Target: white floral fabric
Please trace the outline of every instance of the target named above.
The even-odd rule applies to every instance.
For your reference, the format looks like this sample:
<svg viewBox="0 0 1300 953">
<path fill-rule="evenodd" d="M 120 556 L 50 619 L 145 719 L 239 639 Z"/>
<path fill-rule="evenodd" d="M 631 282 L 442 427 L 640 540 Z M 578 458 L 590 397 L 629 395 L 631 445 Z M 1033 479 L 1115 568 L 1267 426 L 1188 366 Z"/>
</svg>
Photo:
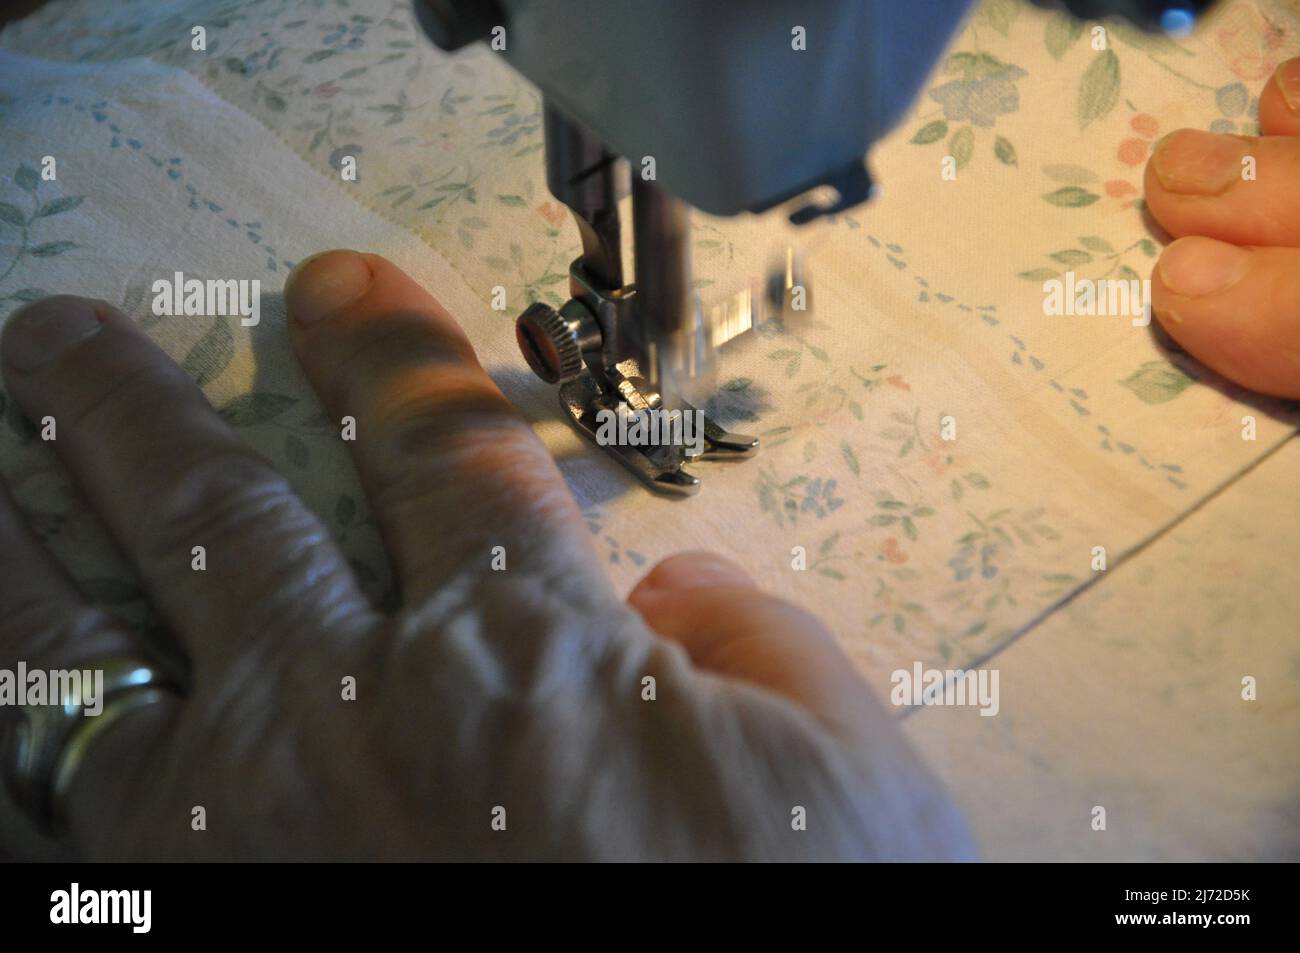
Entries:
<svg viewBox="0 0 1300 953">
<path fill-rule="evenodd" d="M 693 220 L 697 286 L 709 302 L 761 277 L 775 253 L 792 244 L 806 251 L 814 304 L 810 315 L 768 320 L 721 351 L 720 391 L 709 409 L 730 429 L 759 434 L 764 448 L 754 461 L 697 467 L 705 489 L 689 502 L 656 498 L 562 424 L 554 391 L 530 375 L 514 344 L 512 317 L 533 299 L 560 303 L 578 236 L 544 184 L 539 93 L 486 48 L 441 54 L 417 30 L 407 4 L 390 0 L 258 0 L 97 3 L 67 0 L 0 32 L 0 117 L 6 129 L 0 203 L 0 312 L 55 291 L 103 296 L 138 317 L 248 441 L 278 463 L 331 525 L 375 598 L 391 598 L 389 568 L 334 425 L 323 416 L 288 353 L 278 288 L 296 260 L 333 246 L 385 253 L 426 284 L 464 324 L 486 366 L 556 454 L 616 584 L 626 589 L 659 558 L 689 548 L 716 549 L 739 560 L 766 586 L 822 613 L 883 698 L 895 668 L 990 666 L 1076 624 L 1096 651 L 1061 658 L 1106 671 L 1110 640 L 1142 639 L 1124 605 L 1164 606 L 1166 623 L 1195 641 L 1214 628 L 1230 653 L 1234 625 L 1278 645 L 1295 636 L 1294 607 L 1246 577 L 1217 596 L 1244 608 L 1224 621 L 1195 599 L 1195 567 L 1136 590 L 1130 582 L 1189 513 L 1227 508 L 1230 488 L 1254 467 L 1290 488 L 1257 515 L 1292 545 L 1300 538 L 1295 453 L 1281 452 L 1300 420 L 1297 405 L 1243 394 L 1126 317 L 1045 316 L 1043 282 L 1073 274 L 1090 278 L 1146 278 L 1164 237 L 1143 213 L 1140 174 L 1155 139 L 1181 126 L 1251 133 L 1261 85 L 1279 62 L 1300 52 L 1300 11 L 1282 0 L 1233 0 L 1218 8 L 1191 39 L 1173 41 L 1108 23 L 1104 50 L 1089 26 L 1009 0 L 987 0 L 956 38 L 908 118 L 870 157 L 884 194 L 871 204 L 800 230 L 769 216 Z M 37 528 L 93 596 L 151 625 L 135 581 L 11 400 L 4 403 L 0 466 Z M 148 313 L 152 281 L 174 274 L 262 280 L 262 324 L 246 329 L 234 318 L 157 318 Z M 954 775 L 982 770 L 971 753 L 947 750 L 949 712 L 915 711 L 907 722 Z M 1300 590 L 1295 556 L 1230 533 L 1216 544 L 1262 561 Z M 1270 708 L 1276 729 L 1264 760 L 1296 786 L 1296 728 Z M 1001 682 L 1006 695 L 1023 698 L 1051 661 L 1045 656 Z M 1061 607 L 1114 591 L 1122 611 L 1083 619 Z M 1294 651 L 1279 655 L 1281 694 L 1295 702 L 1300 675 Z M 1012 776 L 1050 753 L 1018 736 Z M 1034 712 L 1016 703 L 999 732 L 1033 732 Z M 1245 826 L 1273 824 L 1297 844 L 1295 821 L 1246 812 Z M 511 307 L 504 315 L 489 306 L 493 286 L 505 286 Z M 994 847 L 1016 840 L 991 820 L 985 830 Z M 55 182 L 37 174 L 44 155 L 59 159 Z M 347 155 L 358 158 L 357 182 L 338 174 Z M 1256 417 L 1257 439 L 1242 440 L 1242 416 Z M 206 51 L 191 48 L 194 26 L 206 29 Z M 1096 756 L 1082 772 L 1120 770 Z M 943 156 L 955 160 L 955 180 L 940 176 Z M 1095 547 L 1106 548 L 1107 570 L 1094 571 Z M 941 420 L 951 417 L 957 439 L 941 439 Z M 1085 699 L 1104 710 L 1105 692 Z"/>
</svg>

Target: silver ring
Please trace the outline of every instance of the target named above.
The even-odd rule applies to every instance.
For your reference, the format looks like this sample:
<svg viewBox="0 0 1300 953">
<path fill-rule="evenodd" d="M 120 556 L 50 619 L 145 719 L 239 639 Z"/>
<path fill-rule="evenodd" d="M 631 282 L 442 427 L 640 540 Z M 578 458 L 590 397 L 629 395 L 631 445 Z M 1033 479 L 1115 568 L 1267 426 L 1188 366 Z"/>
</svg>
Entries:
<svg viewBox="0 0 1300 953">
<path fill-rule="evenodd" d="M 3 782 L 15 804 L 51 836 L 63 833 L 66 820 L 65 806 L 72 781 L 95 740 L 131 711 L 181 695 L 177 684 L 156 665 L 141 658 L 113 657 L 79 669 L 102 674 L 103 681 L 96 698 L 91 698 L 80 683 L 60 682 L 60 694 L 48 704 L 26 704 L 17 706 L 3 754 Z M 88 704 L 98 708 L 98 713 L 87 710 Z"/>
</svg>

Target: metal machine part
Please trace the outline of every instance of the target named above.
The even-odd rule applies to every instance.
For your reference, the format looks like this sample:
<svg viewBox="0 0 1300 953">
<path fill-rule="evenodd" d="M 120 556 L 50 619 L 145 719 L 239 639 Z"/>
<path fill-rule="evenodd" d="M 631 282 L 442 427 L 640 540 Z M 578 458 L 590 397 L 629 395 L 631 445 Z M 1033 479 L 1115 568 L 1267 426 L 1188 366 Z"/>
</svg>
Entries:
<svg viewBox="0 0 1300 953">
<path fill-rule="evenodd" d="M 704 458 L 739 459 L 756 453 L 758 439 L 724 431 L 683 399 L 673 382 L 691 377 L 708 363 L 711 344 L 705 337 L 690 285 L 689 224 L 686 206 L 648 182 L 637 181 L 632 188 L 636 284 L 623 284 L 618 203 L 623 164 L 589 132 L 548 104 L 545 117 L 548 181 L 553 193 L 572 210 L 582 239 L 583 253 L 570 267 L 570 300 L 557 310 L 542 302 L 533 303 L 517 318 L 516 335 L 521 351 L 533 371 L 545 381 L 559 385 L 561 406 L 579 431 L 603 446 L 652 490 L 683 496 L 699 491 L 700 481 L 682 467 L 695 456 L 690 446 L 672 443 L 635 446 L 600 441 L 601 412 L 636 415 L 647 412 L 700 414 Z"/>
<path fill-rule="evenodd" d="M 551 192 L 572 211 L 582 242 L 582 256 L 570 266 L 570 300 L 557 309 L 536 303 L 519 316 L 515 333 L 526 360 L 540 377 L 559 386 L 562 406 L 578 428 L 598 442 L 597 415 L 602 411 L 699 413 L 687 400 L 701 397 L 711 377 L 714 347 L 752 325 L 763 291 L 705 318 L 692 286 L 689 205 L 722 215 L 766 209 L 822 186 L 830 199 L 804 204 L 790 216 L 798 223 L 856 205 L 872 193 L 863 158 L 868 146 L 900 116 L 970 0 L 936 0 L 937 14 L 923 22 L 889 0 L 812 0 L 795 6 L 778 0 L 757 0 L 744 6 L 680 0 L 415 0 L 415 15 L 436 44 L 449 50 L 495 35 L 504 59 L 543 89 L 547 180 Z M 694 457 L 736 459 L 756 453 L 757 439 L 731 433 L 702 418 L 703 452 L 675 445 L 606 447 L 652 489 L 677 494 L 694 492 L 700 485 L 682 466 Z M 619 200 L 628 194 L 624 157 L 655 160 L 656 174 L 631 179 L 634 284 L 627 283 L 621 259 Z"/>
<path fill-rule="evenodd" d="M 972 0 L 928 0 L 924 14 L 898 0 L 746 0 L 745 4 L 709 0 L 414 0 L 417 19 L 436 44 L 449 51 L 492 35 L 495 50 L 543 91 L 547 178 L 550 191 L 574 213 L 583 253 L 570 267 L 570 300 L 558 309 L 535 303 L 519 316 L 515 331 L 525 358 L 540 378 L 559 386 L 562 405 L 577 428 L 598 442 L 600 413 L 697 412 L 684 398 L 709 376 L 713 348 L 752 326 L 759 307 L 804 310 L 807 289 L 800 261 L 791 253 L 766 288 L 751 288 L 709 315 L 707 324 L 691 288 L 689 206 L 720 215 L 762 211 L 820 189 L 829 199 L 799 204 L 789 217 L 797 225 L 853 207 L 874 192 L 862 159 L 869 147 L 900 120 Z M 1206 4 L 1205 0 L 1033 0 L 1089 16 L 1120 14 L 1147 28 L 1182 29 Z M 683 446 L 605 446 L 649 486 L 664 493 L 690 494 L 700 486 L 681 466 L 696 455 Z M 635 285 L 624 280 L 618 202 L 627 192 L 624 155 L 639 164 L 651 159 L 656 175 L 631 182 Z M 736 459 L 756 453 L 757 441 L 704 422 L 703 458 Z"/>
<path fill-rule="evenodd" d="M 655 158 L 657 184 L 692 207 L 716 216 L 763 211 L 826 185 L 837 197 L 796 212 L 797 222 L 844 210 L 868 199 L 871 185 L 862 160 L 872 144 L 901 120 L 972 0 L 928 0 L 922 5 L 894 0 L 414 0 L 424 30 L 444 49 L 455 49 L 475 36 L 489 41 L 505 61 L 540 88 L 547 100 L 615 152 L 639 164 L 645 156 Z"/>
</svg>

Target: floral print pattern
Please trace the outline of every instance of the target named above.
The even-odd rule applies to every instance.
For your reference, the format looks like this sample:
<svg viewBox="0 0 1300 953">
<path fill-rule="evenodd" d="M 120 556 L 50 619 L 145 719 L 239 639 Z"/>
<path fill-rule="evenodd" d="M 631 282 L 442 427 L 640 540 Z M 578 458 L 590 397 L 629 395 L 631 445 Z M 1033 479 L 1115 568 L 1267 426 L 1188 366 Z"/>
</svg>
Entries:
<svg viewBox="0 0 1300 953">
<path fill-rule="evenodd" d="M 623 486 L 618 470 L 603 472 L 604 496 L 574 483 L 592 538 L 615 578 L 625 585 L 690 535 L 754 563 L 768 585 L 824 610 L 856 656 L 871 666 L 919 656 L 957 666 L 987 656 L 1092 578 L 1087 554 L 1102 542 L 1120 559 L 1250 461 L 1206 443 L 1204 421 L 1231 421 L 1207 381 L 1147 337 L 1102 338 L 1094 327 L 1062 329 L 1042 317 L 1038 284 L 1071 270 L 1094 277 L 1145 278 L 1159 247 L 1142 220 L 1139 173 L 1154 140 L 1179 124 L 1247 132 L 1257 109 L 1258 73 L 1297 49 L 1300 31 L 1268 3 L 1236 0 L 1209 40 L 1173 41 L 1110 25 L 1108 47 L 1094 50 L 1088 26 L 1008 0 L 987 0 L 956 39 L 901 130 L 877 150 L 892 173 L 883 201 L 794 233 L 770 219 L 694 220 L 696 288 L 711 301 L 763 274 L 773 242 L 805 244 L 816 264 L 811 315 L 768 316 L 724 354 L 719 391 L 706 408 L 723 423 L 761 435 L 764 447 L 757 460 L 705 473 L 705 495 L 672 510 Z M 117 5 L 67 4 L 5 30 L 0 48 L 98 63 L 141 56 L 184 71 L 262 123 L 334 187 L 394 224 L 417 234 L 450 264 L 484 306 L 458 315 L 467 325 L 508 336 L 507 318 L 487 307 L 492 288 L 504 288 L 511 315 L 536 299 L 561 304 L 578 236 L 544 184 L 539 93 L 483 47 L 445 56 L 423 38 L 403 0 L 190 0 L 166 8 L 132 0 Z M 53 102 L 98 131 L 106 148 L 138 152 L 162 180 L 176 184 L 189 211 L 218 220 L 231 238 L 258 247 L 269 279 L 293 266 L 286 239 L 234 195 L 212 194 L 189 170 L 194 158 L 160 153 L 119 102 Z M 0 303 L 8 307 L 42 293 L 41 257 L 88 253 L 61 215 L 96 196 L 65 196 L 32 181 L 27 158 L 0 188 Z M 256 388 L 218 407 L 231 424 L 276 446 L 281 465 L 305 473 L 324 458 L 332 430 L 286 384 Z M 231 328 L 215 321 L 183 363 L 206 386 L 233 372 Z M 375 531 L 354 494 L 335 490 L 323 513 L 340 539 Z M 10 401 L 4 440 L 32 439 Z M 1275 406 L 1272 439 L 1294 426 L 1294 408 Z M 187 42 L 196 22 L 208 28 L 208 50 L 197 54 Z M 51 510 L 38 521 L 46 532 L 60 532 L 68 513 Z M 97 588 L 126 600 L 132 591 L 126 580 L 105 580 Z M 385 570 L 362 562 L 357 572 L 383 591 Z M 937 158 L 956 159 L 957 182 L 939 180 Z M 1128 493 L 1149 501 L 1145 520 L 1132 520 Z M 789 568 L 794 546 L 808 554 L 803 570 Z M 357 163 L 355 181 L 339 175 L 349 157 Z"/>
</svg>

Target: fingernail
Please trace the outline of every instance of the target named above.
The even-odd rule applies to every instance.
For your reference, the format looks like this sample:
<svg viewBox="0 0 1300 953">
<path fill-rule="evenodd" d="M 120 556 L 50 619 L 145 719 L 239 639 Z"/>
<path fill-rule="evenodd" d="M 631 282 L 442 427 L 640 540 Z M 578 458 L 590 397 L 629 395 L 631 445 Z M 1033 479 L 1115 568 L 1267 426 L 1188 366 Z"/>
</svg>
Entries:
<svg viewBox="0 0 1300 953">
<path fill-rule="evenodd" d="M 316 254 L 298 263 L 287 277 L 284 291 L 287 311 L 292 318 L 302 324 L 314 323 L 339 312 L 359 298 L 370 286 L 372 274 L 369 266 L 360 254 L 345 250 L 335 250 Z"/>
<path fill-rule="evenodd" d="M 1300 115 L 1300 57 L 1289 60 L 1279 66 L 1275 73 L 1276 81 L 1285 103 L 1291 112 Z"/>
<path fill-rule="evenodd" d="M 1231 287 L 1246 274 L 1250 263 L 1250 253 L 1234 245 L 1203 237 L 1189 237 L 1174 242 L 1166 248 L 1157 265 L 1160 279 L 1167 289 L 1176 295 L 1192 298 L 1208 296 Z"/>
<path fill-rule="evenodd" d="M 33 371 L 51 362 L 100 330 L 102 323 L 94 305 L 86 299 L 70 296 L 58 296 L 28 304 L 14 312 L 10 317 L 5 328 L 3 340 L 3 360 L 11 367 L 20 371 Z"/>
<path fill-rule="evenodd" d="M 1163 187 L 1170 192 L 1194 195 L 1218 195 L 1241 179 L 1241 160 L 1249 152 L 1250 140 L 1244 137 L 1215 134 L 1198 130 L 1180 130 L 1167 136 L 1158 142 L 1152 160 L 1155 171 Z"/>
</svg>

